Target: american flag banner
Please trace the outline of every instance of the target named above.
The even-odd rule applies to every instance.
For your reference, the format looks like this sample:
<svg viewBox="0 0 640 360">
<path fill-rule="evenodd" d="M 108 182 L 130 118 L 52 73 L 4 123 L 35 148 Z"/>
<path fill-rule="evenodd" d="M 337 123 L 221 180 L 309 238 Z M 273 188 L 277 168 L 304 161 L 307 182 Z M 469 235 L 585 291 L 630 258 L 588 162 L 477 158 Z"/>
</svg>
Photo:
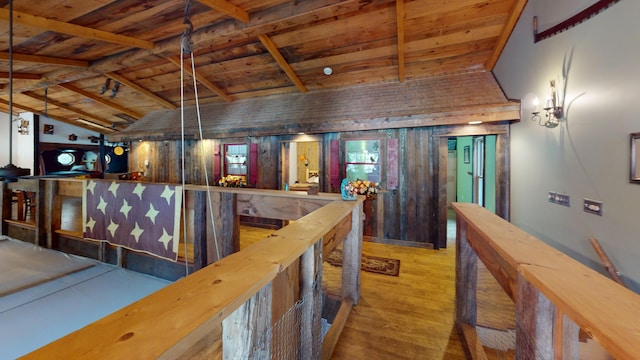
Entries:
<svg viewBox="0 0 640 360">
<path fill-rule="evenodd" d="M 129 182 L 96 180 L 92 179 L 84 182 L 83 189 L 83 223 L 84 237 L 91 240 L 104 241 L 134 250 L 148 253 L 174 261 L 177 260 L 180 232 L 180 216 L 182 204 L 182 186 L 154 183 Z"/>
</svg>

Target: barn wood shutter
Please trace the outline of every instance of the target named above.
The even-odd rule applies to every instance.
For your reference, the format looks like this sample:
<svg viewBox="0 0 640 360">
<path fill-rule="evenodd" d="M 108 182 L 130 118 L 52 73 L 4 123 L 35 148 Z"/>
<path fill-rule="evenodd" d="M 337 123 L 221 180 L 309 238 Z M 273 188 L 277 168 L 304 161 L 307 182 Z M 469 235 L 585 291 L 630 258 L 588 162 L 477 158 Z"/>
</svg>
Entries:
<svg viewBox="0 0 640 360">
<path fill-rule="evenodd" d="M 397 189 L 398 185 L 398 138 L 390 138 L 387 142 L 387 189 L 392 190 Z"/>
<path fill-rule="evenodd" d="M 331 190 L 339 189 L 341 183 L 339 169 L 340 160 L 339 155 L 339 140 L 330 140 L 330 180 Z"/>
</svg>

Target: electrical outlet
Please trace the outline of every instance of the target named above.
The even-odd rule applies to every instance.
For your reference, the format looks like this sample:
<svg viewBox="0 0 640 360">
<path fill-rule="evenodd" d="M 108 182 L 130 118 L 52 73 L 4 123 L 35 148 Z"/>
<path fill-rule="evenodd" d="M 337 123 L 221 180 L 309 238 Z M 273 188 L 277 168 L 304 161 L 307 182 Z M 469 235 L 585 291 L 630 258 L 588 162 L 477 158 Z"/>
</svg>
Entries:
<svg viewBox="0 0 640 360">
<path fill-rule="evenodd" d="M 556 203 L 556 194 L 557 193 L 549 191 L 551 192 L 548 193 L 548 201 L 551 203 Z"/>
<path fill-rule="evenodd" d="M 584 203 L 583 208 L 585 212 L 596 215 L 602 216 L 602 202 L 585 198 L 584 199 Z"/>
<path fill-rule="evenodd" d="M 565 206 L 570 207 L 570 196 L 567 194 L 556 193 L 556 204 Z"/>
</svg>

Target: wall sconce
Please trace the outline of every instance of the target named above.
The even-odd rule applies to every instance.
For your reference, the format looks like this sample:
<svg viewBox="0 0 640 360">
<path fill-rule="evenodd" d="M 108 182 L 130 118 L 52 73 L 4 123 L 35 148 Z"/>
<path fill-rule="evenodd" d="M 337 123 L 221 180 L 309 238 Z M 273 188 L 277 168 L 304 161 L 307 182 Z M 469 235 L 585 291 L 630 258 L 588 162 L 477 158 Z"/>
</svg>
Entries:
<svg viewBox="0 0 640 360">
<path fill-rule="evenodd" d="M 549 128 L 556 128 L 559 124 L 559 120 L 563 118 L 563 108 L 560 102 L 557 91 L 556 86 L 555 80 L 551 80 L 550 83 L 551 93 L 551 97 L 546 101 L 546 105 L 543 109 L 545 113 L 544 114 L 545 119 L 544 121 L 539 111 L 532 112 L 531 121 L 536 121 L 538 125 L 543 126 Z"/>
</svg>

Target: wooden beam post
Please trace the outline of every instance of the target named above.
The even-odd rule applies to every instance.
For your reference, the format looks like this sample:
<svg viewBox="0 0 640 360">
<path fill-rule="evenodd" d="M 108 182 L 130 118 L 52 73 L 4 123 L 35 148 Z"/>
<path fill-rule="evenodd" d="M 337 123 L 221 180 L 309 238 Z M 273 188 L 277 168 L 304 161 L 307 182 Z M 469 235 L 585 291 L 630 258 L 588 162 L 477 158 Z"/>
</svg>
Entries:
<svg viewBox="0 0 640 360">
<path fill-rule="evenodd" d="M 320 354 L 322 346 L 322 335 L 320 323 L 321 323 L 322 305 L 322 239 L 313 246 L 309 248 L 302 256 L 300 266 L 301 270 L 300 277 L 301 286 L 300 293 L 300 297 L 302 301 L 300 335 L 300 347 L 299 358 L 308 359 L 317 359 Z"/>
<path fill-rule="evenodd" d="M 209 190 L 209 195 L 211 199 L 211 204 L 207 203 L 206 209 L 211 209 L 213 216 L 213 225 L 210 211 L 206 211 L 207 234 L 206 235 L 207 241 L 206 250 L 207 248 L 206 264 L 210 264 L 222 258 L 240 250 L 239 223 L 239 217 L 236 213 L 236 201 L 237 195 L 234 193 L 218 192 Z"/>
<path fill-rule="evenodd" d="M 5 220 L 11 219 L 12 201 L 12 191 L 8 189 L 6 181 L 1 181 L 0 184 L 1 184 L 0 199 L 1 209 L 0 218 L 2 235 L 8 235 L 8 224 Z"/>
<path fill-rule="evenodd" d="M 361 278 L 360 274 L 362 251 L 363 229 L 363 209 L 364 204 L 361 200 L 358 206 L 352 210 L 352 219 L 351 230 L 346 237 L 343 244 L 343 258 L 342 281 L 342 293 L 343 299 L 349 299 L 353 300 L 353 304 L 357 304 L 361 291 Z"/>
<path fill-rule="evenodd" d="M 552 329 L 554 328 L 555 308 L 554 304 L 540 292 L 521 275 L 518 275 L 518 294 L 516 300 L 516 359 L 520 360 L 533 359 L 554 359 L 554 338 Z"/>
<path fill-rule="evenodd" d="M 267 359 L 271 358 L 271 335 L 270 329 L 272 322 L 271 310 L 272 304 L 272 287 L 271 283 L 260 290 L 247 301 L 226 318 L 222 322 L 223 333 L 222 338 L 222 344 L 223 360 L 234 360 Z"/>
<path fill-rule="evenodd" d="M 467 224 L 465 220 L 457 216 L 456 229 L 457 236 L 456 243 L 456 322 L 458 326 L 465 324 L 475 327 L 477 318 L 477 303 L 476 294 L 477 284 L 478 258 L 467 239 Z"/>
<path fill-rule="evenodd" d="M 46 214 L 45 217 L 45 226 L 47 235 L 46 237 L 47 247 L 57 249 L 58 247 L 58 237 L 56 231 L 60 229 L 61 225 L 62 205 L 62 197 L 57 195 L 58 193 L 59 181 L 46 181 L 45 192 L 45 201 L 44 205 Z"/>
</svg>

